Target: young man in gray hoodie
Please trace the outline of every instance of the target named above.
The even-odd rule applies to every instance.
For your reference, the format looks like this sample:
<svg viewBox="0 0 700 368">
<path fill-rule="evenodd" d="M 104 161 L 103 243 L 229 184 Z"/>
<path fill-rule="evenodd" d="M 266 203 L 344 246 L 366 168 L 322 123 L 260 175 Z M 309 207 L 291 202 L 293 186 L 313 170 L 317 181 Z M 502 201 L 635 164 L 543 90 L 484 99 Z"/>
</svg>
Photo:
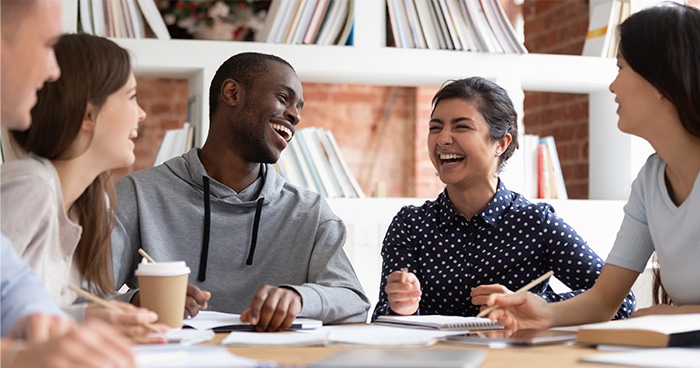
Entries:
<svg viewBox="0 0 700 368">
<path fill-rule="evenodd" d="M 366 322 L 369 302 L 343 249 L 347 233 L 344 224 L 319 194 L 288 183 L 272 166 L 293 137 L 303 104 L 303 93 L 301 83 L 291 65 L 277 56 L 257 53 L 241 53 L 230 58 L 221 65 L 210 85 L 210 128 L 205 144 L 158 166 L 127 175 L 117 183 L 119 209 L 118 222 L 113 233 L 113 259 L 116 283 L 138 288 L 134 272 L 141 259 L 137 249 L 142 248 L 157 261 L 185 261 L 192 270 L 189 279 L 187 313 L 195 316 L 201 306 L 210 310 L 241 314 L 241 319 L 255 325 L 258 332 L 288 329 L 296 315 L 323 320 L 326 324 Z M 137 293 L 132 299 L 133 304 L 140 304 Z"/>
</svg>

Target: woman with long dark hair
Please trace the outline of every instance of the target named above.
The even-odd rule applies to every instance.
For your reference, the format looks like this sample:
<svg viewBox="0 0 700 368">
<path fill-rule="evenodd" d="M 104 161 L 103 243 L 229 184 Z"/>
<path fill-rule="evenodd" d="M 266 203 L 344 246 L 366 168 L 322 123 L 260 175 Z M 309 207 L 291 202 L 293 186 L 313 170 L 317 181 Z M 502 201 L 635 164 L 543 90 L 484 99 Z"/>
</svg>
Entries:
<svg viewBox="0 0 700 368">
<path fill-rule="evenodd" d="M 624 218 L 616 240 L 597 283 L 589 291 L 569 300 L 558 303 L 545 304 L 526 294 L 511 296 L 493 295 L 487 303 L 501 306 L 488 316 L 511 329 L 537 328 L 588 323 L 610 319 L 654 252 L 658 256 L 659 282 L 667 296 L 666 302 L 639 310 L 632 315 L 684 313 L 700 313 L 700 228 L 697 223 L 700 216 L 700 61 L 700 10 L 691 6 L 669 3 L 641 10 L 632 15 L 620 25 L 620 43 L 617 61 L 619 73 L 610 86 L 618 106 L 618 129 L 647 140 L 657 152 L 650 156 L 632 185 L 629 199 L 624 208 Z"/>
</svg>

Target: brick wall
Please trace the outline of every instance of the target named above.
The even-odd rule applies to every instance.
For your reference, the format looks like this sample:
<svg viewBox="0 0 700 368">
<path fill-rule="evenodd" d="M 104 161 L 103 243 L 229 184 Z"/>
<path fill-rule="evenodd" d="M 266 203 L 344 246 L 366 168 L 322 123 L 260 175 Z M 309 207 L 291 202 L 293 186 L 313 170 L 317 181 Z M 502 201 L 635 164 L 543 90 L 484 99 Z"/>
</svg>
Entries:
<svg viewBox="0 0 700 368">
<path fill-rule="evenodd" d="M 302 121 L 299 127 L 317 126 L 332 131 L 347 163 L 365 192 L 371 195 L 378 187 L 384 195 L 398 197 L 415 197 L 413 173 L 414 161 L 415 88 L 407 88 L 357 85 L 304 83 L 305 108 L 302 113 Z M 187 81 L 180 79 L 138 78 L 138 100 L 148 117 L 141 123 L 135 149 L 137 160 L 133 166 L 115 172 L 116 179 L 129 172 L 152 166 L 165 130 L 181 127 L 186 118 Z"/>
<path fill-rule="evenodd" d="M 569 198 L 578 199 L 588 199 L 588 94 L 566 94 L 531 92 L 526 91 L 524 106 L 524 124 L 526 133 L 544 136 L 552 135 L 555 139 Z M 526 48 L 532 53 L 542 53 L 580 55 L 582 51 L 588 26 L 588 0 L 526 0 L 522 6 L 524 20 L 525 42 Z"/>
</svg>

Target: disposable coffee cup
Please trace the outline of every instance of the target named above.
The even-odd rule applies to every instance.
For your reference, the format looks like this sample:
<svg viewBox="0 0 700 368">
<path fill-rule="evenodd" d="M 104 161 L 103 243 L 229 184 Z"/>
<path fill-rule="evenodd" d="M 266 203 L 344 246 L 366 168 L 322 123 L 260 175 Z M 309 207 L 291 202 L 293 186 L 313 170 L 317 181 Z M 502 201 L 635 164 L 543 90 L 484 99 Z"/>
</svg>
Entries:
<svg viewBox="0 0 700 368">
<path fill-rule="evenodd" d="M 177 262 L 140 263 L 135 273 L 138 278 L 140 299 L 140 305 L 158 314 L 158 322 L 175 329 L 182 328 L 188 280 L 190 270 L 183 261 Z"/>
</svg>

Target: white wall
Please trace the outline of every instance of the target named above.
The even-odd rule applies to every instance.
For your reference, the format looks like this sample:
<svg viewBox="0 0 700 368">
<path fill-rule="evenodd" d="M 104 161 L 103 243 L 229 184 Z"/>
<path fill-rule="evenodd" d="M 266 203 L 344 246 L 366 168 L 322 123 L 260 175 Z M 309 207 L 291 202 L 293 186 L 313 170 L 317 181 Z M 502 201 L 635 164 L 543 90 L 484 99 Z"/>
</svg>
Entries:
<svg viewBox="0 0 700 368">
<path fill-rule="evenodd" d="M 367 198 L 365 199 L 329 199 L 328 201 L 335 213 L 343 219 L 348 229 L 348 238 L 345 246 L 345 250 L 371 303 L 373 308 L 378 299 L 381 270 L 381 246 L 384 235 L 393 217 L 404 204 L 422 204 L 426 199 L 410 198 Z M 563 201 L 550 201 L 557 213 L 573 227 L 604 260 L 611 249 L 623 216 L 622 208 L 625 202 L 621 200 L 567 200 Z M 650 272 L 645 272 L 637 281 L 633 288 L 637 296 L 638 308 L 651 305 L 651 293 Z M 568 290 L 560 281 L 553 279 L 552 286 L 558 291 Z"/>
</svg>

